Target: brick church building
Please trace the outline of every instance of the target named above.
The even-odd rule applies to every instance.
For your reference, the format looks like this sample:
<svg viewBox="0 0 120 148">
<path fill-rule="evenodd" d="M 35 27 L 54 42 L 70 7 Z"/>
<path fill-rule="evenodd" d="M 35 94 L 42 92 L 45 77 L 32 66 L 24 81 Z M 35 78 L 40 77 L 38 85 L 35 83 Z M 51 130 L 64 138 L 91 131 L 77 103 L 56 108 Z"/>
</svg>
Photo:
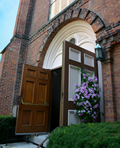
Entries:
<svg viewBox="0 0 120 148">
<path fill-rule="evenodd" d="M 120 8 L 120 1 L 118 0 L 72 0 L 20 0 L 13 36 L 9 43 L 2 51 L 2 59 L 0 63 L 0 115 L 10 115 L 17 116 L 17 133 L 27 132 L 46 132 L 48 128 L 53 129 L 57 126 L 62 125 L 68 125 L 72 123 L 74 124 L 78 123 L 78 119 L 74 114 L 74 105 L 71 98 L 74 93 L 74 84 L 81 81 L 80 70 L 77 69 L 78 65 L 81 69 L 84 67 L 91 71 L 95 70 L 95 75 L 97 75 L 99 80 L 99 84 L 102 90 L 100 94 L 101 99 L 100 104 L 100 122 L 108 121 L 112 122 L 116 121 L 120 121 Z M 101 62 L 95 60 L 95 49 L 97 41 L 105 52 L 106 59 Z"/>
</svg>

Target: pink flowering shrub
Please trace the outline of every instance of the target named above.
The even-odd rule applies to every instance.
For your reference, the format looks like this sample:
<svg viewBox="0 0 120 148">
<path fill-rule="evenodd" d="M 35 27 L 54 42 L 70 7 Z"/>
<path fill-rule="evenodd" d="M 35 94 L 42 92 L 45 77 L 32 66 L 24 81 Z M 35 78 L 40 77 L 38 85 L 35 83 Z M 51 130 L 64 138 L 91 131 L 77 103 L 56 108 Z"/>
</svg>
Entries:
<svg viewBox="0 0 120 148">
<path fill-rule="evenodd" d="M 93 74 L 93 72 L 90 74 L 87 73 L 87 69 L 82 71 L 82 83 L 80 84 L 76 84 L 75 87 L 75 94 L 73 98 L 74 102 L 75 106 L 76 104 L 76 109 L 74 111 L 75 114 L 79 116 L 80 122 L 91 122 L 96 121 L 97 115 L 98 117 L 99 108 L 99 104 L 100 98 L 99 93 L 100 89 L 98 84 L 97 82 L 98 80 L 96 76 L 92 76 Z"/>
</svg>

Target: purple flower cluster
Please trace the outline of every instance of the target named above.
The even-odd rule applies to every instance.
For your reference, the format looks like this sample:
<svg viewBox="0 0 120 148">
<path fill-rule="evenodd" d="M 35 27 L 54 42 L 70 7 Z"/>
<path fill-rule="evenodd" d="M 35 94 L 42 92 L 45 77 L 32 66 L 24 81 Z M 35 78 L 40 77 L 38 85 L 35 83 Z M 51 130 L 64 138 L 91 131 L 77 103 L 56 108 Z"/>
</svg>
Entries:
<svg viewBox="0 0 120 148">
<path fill-rule="evenodd" d="M 73 97 L 74 103 L 76 106 L 76 110 L 73 112 L 77 115 L 78 115 L 81 122 L 90 122 L 96 119 L 98 115 L 99 102 L 100 98 L 99 93 L 100 89 L 98 84 L 97 83 L 97 79 L 98 81 L 97 77 L 94 77 L 89 75 L 85 73 L 82 73 L 83 79 L 82 84 L 75 85 L 75 95 Z"/>
</svg>

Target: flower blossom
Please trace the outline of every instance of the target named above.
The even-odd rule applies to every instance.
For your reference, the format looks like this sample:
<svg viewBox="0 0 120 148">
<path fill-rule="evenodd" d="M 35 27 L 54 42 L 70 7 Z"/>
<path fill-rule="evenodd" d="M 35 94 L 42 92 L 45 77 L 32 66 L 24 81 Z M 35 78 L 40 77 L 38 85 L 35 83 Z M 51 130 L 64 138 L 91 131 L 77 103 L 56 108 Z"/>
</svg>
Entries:
<svg viewBox="0 0 120 148">
<path fill-rule="evenodd" d="M 92 74 L 93 73 L 89 74 L 86 72 L 84 73 L 82 73 L 83 79 L 82 78 L 82 83 L 76 84 L 75 85 L 75 94 L 73 98 L 73 101 L 76 106 L 76 110 L 74 110 L 74 114 L 78 115 L 79 118 L 81 122 L 91 122 L 89 121 L 94 120 L 96 119 L 98 115 L 98 111 L 97 109 L 99 106 L 98 102 L 99 102 L 100 97 L 98 93 L 99 93 L 100 89 L 98 84 L 97 83 L 98 80 L 96 76 L 91 76 Z"/>
<path fill-rule="evenodd" d="M 77 105 L 80 106 L 84 103 L 82 102 Z"/>
<path fill-rule="evenodd" d="M 87 114 L 90 114 L 92 112 L 88 110 Z"/>
<path fill-rule="evenodd" d="M 82 122 L 84 122 L 84 119 L 81 119 Z"/>
<path fill-rule="evenodd" d="M 98 100 L 94 100 L 95 104 L 97 101 Z"/>
<path fill-rule="evenodd" d="M 74 110 L 74 114 L 76 115 L 76 110 Z"/>
<path fill-rule="evenodd" d="M 79 90 L 80 89 L 76 89 L 75 92 L 78 92 Z"/>
<path fill-rule="evenodd" d="M 92 98 L 96 96 L 96 94 L 94 94 L 93 93 Z"/>
<path fill-rule="evenodd" d="M 83 73 L 84 78 L 85 76 L 85 74 Z"/>
<path fill-rule="evenodd" d="M 93 107 L 94 109 L 98 107 L 98 104 L 97 104 Z"/>
</svg>

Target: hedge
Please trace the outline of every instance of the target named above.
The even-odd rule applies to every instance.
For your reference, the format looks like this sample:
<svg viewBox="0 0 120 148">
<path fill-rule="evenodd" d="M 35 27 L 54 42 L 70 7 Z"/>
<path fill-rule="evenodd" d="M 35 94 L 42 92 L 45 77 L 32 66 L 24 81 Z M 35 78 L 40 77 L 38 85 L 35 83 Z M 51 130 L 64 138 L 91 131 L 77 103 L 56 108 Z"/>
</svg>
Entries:
<svg viewBox="0 0 120 148">
<path fill-rule="evenodd" d="M 115 122 L 113 123 L 107 122 L 103 123 L 91 123 L 75 125 L 71 125 L 68 127 L 60 127 L 56 130 L 52 132 L 49 138 L 49 141 L 47 145 L 47 148 L 120 148 L 120 122 Z"/>
<path fill-rule="evenodd" d="M 0 115 L 0 143 L 12 142 L 17 141 L 21 141 L 22 137 L 23 136 L 16 136 L 15 133 L 16 119 L 15 117 L 9 116 Z"/>
</svg>

